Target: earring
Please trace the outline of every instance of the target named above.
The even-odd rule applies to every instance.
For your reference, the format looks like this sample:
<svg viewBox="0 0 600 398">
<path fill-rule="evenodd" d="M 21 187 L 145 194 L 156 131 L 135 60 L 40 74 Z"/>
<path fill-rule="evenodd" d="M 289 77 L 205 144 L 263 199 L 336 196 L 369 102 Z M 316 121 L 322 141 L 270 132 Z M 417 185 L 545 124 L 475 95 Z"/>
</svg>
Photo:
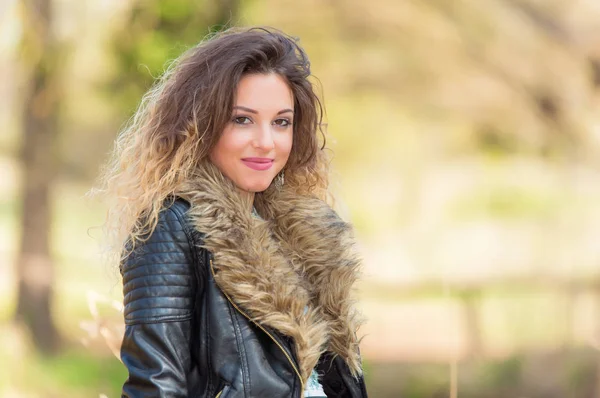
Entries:
<svg viewBox="0 0 600 398">
<path fill-rule="evenodd" d="M 279 187 L 283 187 L 284 183 L 284 170 L 282 169 L 278 175 L 277 178 Z"/>
</svg>

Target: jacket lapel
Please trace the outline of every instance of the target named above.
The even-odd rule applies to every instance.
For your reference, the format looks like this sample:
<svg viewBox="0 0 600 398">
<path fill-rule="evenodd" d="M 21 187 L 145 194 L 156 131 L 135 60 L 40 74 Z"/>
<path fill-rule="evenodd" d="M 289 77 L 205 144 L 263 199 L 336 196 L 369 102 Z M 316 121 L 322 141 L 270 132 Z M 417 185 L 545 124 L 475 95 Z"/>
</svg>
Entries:
<svg viewBox="0 0 600 398">
<path fill-rule="evenodd" d="M 301 375 L 305 382 L 324 351 L 329 351 L 344 358 L 354 375 L 361 374 L 361 369 L 356 331 L 360 324 L 350 292 L 360 267 L 360 259 L 356 251 L 351 226 L 343 221 L 326 203 L 314 197 L 296 195 L 290 187 L 277 187 L 273 184 L 264 192 L 256 194 L 254 204 L 263 219 L 253 217 L 250 211 L 252 204 L 246 196 L 240 194 L 233 182 L 224 176 L 212 163 L 205 161 L 177 194 L 190 202 L 189 216 L 195 229 L 205 234 L 203 247 L 212 253 L 215 272 L 215 280 L 221 289 L 256 322 L 276 330 L 293 339 Z"/>
</svg>

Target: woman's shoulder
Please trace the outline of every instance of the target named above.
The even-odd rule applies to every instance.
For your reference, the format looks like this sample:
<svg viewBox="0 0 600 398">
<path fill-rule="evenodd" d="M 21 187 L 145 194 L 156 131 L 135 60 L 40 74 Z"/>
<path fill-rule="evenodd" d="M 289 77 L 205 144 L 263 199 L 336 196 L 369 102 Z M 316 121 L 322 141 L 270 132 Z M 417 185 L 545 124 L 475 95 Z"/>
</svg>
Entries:
<svg viewBox="0 0 600 398">
<path fill-rule="evenodd" d="M 125 308 L 124 312 L 126 324 L 188 319 L 191 315 L 197 287 L 196 275 L 197 269 L 197 254 L 194 248 L 193 236 L 190 232 L 185 213 L 190 208 L 186 201 L 178 199 L 165 201 L 164 209 L 160 212 L 157 225 L 151 234 L 137 245 L 133 252 L 122 260 L 120 268 L 123 279 L 123 287 Z"/>
<path fill-rule="evenodd" d="M 179 196 L 171 195 L 164 200 L 163 205 L 163 210 L 159 219 L 159 223 L 173 223 L 186 234 L 190 242 L 190 246 L 202 251 L 203 249 L 204 233 L 197 230 L 193 225 L 193 223 L 189 215 L 189 211 L 191 207 L 191 203 L 186 199 Z"/>
<path fill-rule="evenodd" d="M 191 207 L 190 201 L 180 196 L 170 195 L 163 202 L 163 208 L 159 217 L 159 224 L 164 223 L 168 225 L 174 223 L 179 228 L 185 232 L 193 246 L 199 247 L 203 241 L 204 237 L 204 234 L 193 227 L 193 223 L 189 215 L 189 211 Z"/>
<path fill-rule="evenodd" d="M 178 215 L 184 217 L 190 208 L 191 207 L 190 202 L 182 197 L 173 195 L 168 195 L 164 200 L 162 206 L 164 210 L 169 210 L 176 213 Z"/>
</svg>

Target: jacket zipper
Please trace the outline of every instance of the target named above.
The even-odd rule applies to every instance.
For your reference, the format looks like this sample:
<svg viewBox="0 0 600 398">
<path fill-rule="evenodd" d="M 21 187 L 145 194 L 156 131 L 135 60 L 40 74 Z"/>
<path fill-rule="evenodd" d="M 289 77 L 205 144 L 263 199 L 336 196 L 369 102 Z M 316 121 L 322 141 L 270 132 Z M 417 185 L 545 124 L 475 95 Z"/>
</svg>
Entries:
<svg viewBox="0 0 600 398">
<path fill-rule="evenodd" d="M 252 322 L 268 335 L 271 339 L 279 348 L 288 360 L 294 371 L 298 377 L 300 382 L 301 386 L 300 396 L 302 396 L 304 391 L 304 383 L 298 369 L 294 363 L 292 359 L 287 352 L 279 342 L 274 338 L 272 334 L 267 331 L 262 325 L 255 321 L 234 303 L 227 293 L 220 289 L 231 305 L 241 314 L 246 318 Z M 210 258 L 210 264 L 211 272 L 214 279 L 215 275 L 212 258 Z M 221 393 L 218 394 L 216 398 L 220 397 Z"/>
<path fill-rule="evenodd" d="M 229 391 L 230 386 L 229 385 L 225 385 L 221 391 L 217 394 L 215 398 L 217 398 L 226 397 L 223 394 Z"/>
</svg>

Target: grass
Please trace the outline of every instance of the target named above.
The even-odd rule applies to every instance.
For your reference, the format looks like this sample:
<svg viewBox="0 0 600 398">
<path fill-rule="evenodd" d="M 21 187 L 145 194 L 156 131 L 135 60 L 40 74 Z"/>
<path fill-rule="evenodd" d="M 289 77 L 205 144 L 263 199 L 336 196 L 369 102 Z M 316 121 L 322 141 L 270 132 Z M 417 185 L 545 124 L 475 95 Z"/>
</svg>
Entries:
<svg viewBox="0 0 600 398">
<path fill-rule="evenodd" d="M 7 370 L 1 373 L 0 380 L 0 396 L 11 396 L 44 397 L 97 397 L 103 394 L 109 397 L 120 397 L 120 389 L 127 376 L 124 366 L 113 356 L 92 354 L 82 346 L 68 348 L 55 356 L 44 356 L 26 348 L 22 350 L 7 349 L 7 347 L 18 345 L 22 346 L 23 336 L 17 336 L 18 331 L 7 332 L 8 327 L 4 327 L 1 335 L 3 350 L 3 354 L 0 358 L 0 368 Z"/>
</svg>

